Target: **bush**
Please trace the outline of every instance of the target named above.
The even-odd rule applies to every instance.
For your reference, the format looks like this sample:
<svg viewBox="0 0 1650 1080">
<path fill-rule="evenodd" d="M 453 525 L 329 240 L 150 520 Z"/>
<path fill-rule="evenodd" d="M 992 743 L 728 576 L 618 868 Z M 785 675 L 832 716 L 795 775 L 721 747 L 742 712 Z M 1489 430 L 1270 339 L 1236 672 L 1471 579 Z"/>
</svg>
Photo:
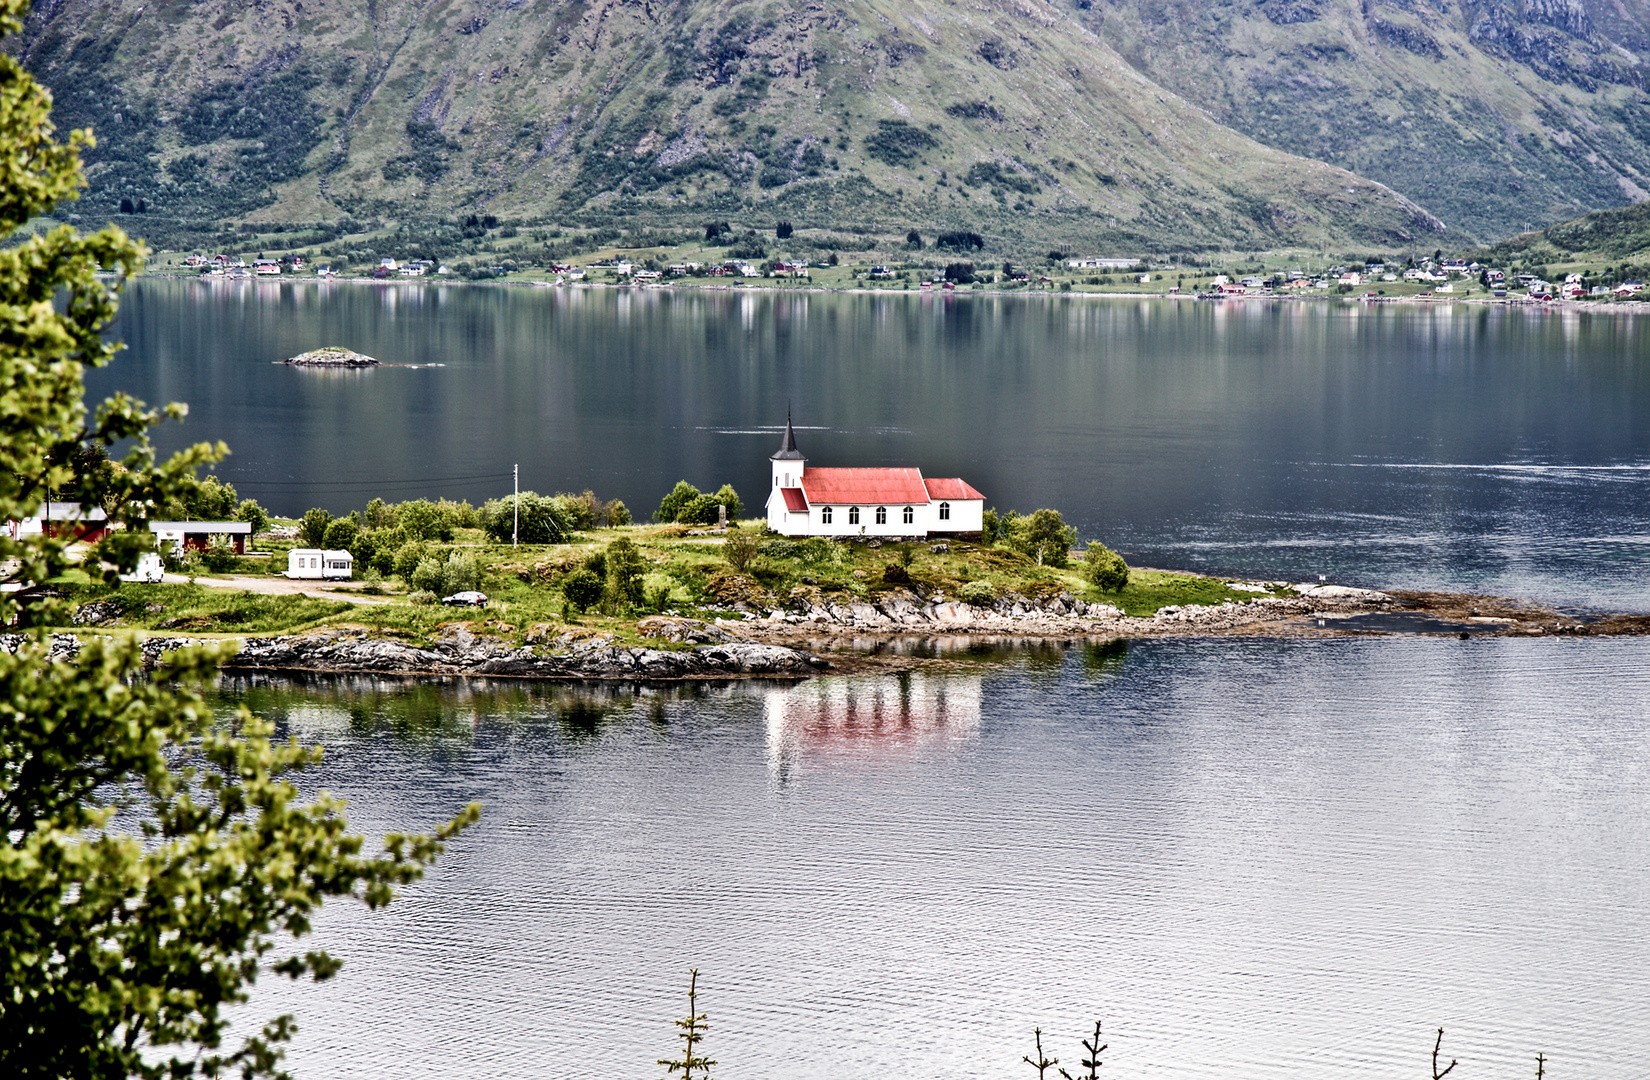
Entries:
<svg viewBox="0 0 1650 1080">
<path fill-rule="evenodd" d="M 441 566 L 439 595 L 443 597 L 450 596 L 459 592 L 478 589 L 480 583 L 478 566 L 474 557 L 453 552 L 449 557 L 446 563 Z"/>
<path fill-rule="evenodd" d="M 1059 511 L 1044 508 L 1023 517 L 1011 511 L 1001 525 L 1001 531 L 1009 547 L 1034 559 L 1040 565 L 1063 567 L 1069 564 L 1069 550 L 1076 542 L 1076 529 L 1066 525 Z"/>
<path fill-rule="evenodd" d="M 1125 561 L 1120 555 L 1101 544 L 1091 542 L 1084 554 L 1084 576 L 1091 584 L 1102 590 L 1120 593 L 1128 585 L 1129 569 Z"/>
<path fill-rule="evenodd" d="M 724 546 L 724 558 L 735 571 L 741 572 L 746 569 L 765 545 L 760 535 L 754 532 L 740 532 L 728 536 Z"/>
<path fill-rule="evenodd" d="M 989 582 L 976 580 L 967 582 L 958 590 L 959 598 L 965 602 L 977 606 L 988 606 L 995 602 L 997 595 L 996 589 Z"/>
<path fill-rule="evenodd" d="M 760 540 L 758 550 L 761 555 L 772 558 L 790 558 L 798 555 L 801 546 L 793 541 L 778 537 L 769 537 Z"/>
<path fill-rule="evenodd" d="M 216 573 L 231 571 L 236 565 L 236 555 L 232 546 L 221 539 L 214 539 L 200 556 L 201 565 L 207 570 Z"/>
<path fill-rule="evenodd" d="M 566 542 L 572 529 L 567 512 L 556 498 L 543 496 L 531 491 L 522 491 L 519 496 L 519 541 L 528 544 L 546 544 Z M 518 527 L 516 497 L 512 495 L 486 501 L 480 512 L 481 526 L 488 536 L 498 542 L 509 543 Z"/>
<path fill-rule="evenodd" d="M 420 590 L 409 593 L 407 599 L 410 604 L 424 606 L 438 603 L 440 598 L 434 592 L 426 590 Z"/>
<path fill-rule="evenodd" d="M 614 612 L 626 606 L 640 603 L 643 597 L 642 582 L 646 567 L 639 550 L 630 539 L 622 537 L 608 544 L 605 555 L 606 571 L 605 589 L 601 598 Z"/>
<path fill-rule="evenodd" d="M 415 570 L 428 554 L 426 546 L 422 541 L 410 540 L 400 546 L 394 553 L 392 565 L 392 572 L 410 584 Z"/>
<path fill-rule="evenodd" d="M 420 560 L 408 580 L 416 592 L 439 593 L 442 585 L 443 565 L 436 557 L 427 555 Z"/>
<path fill-rule="evenodd" d="M 1002 537 L 1001 520 L 997 511 L 993 508 L 985 509 L 982 515 L 982 546 L 992 546 Z"/>
<path fill-rule="evenodd" d="M 249 524 L 253 535 L 264 531 L 267 527 L 269 522 L 269 515 L 255 499 L 244 499 L 240 503 L 235 513 L 235 519 Z"/>
<path fill-rule="evenodd" d="M 680 480 L 675 486 L 662 500 L 654 516 L 655 521 L 664 523 L 675 522 L 683 508 L 690 502 L 701 495 L 698 489 L 684 480 Z"/>
<path fill-rule="evenodd" d="M 299 534 L 304 546 L 315 548 L 322 547 L 327 528 L 333 519 L 329 511 L 319 508 L 312 508 L 304 514 L 299 527 Z"/>
<path fill-rule="evenodd" d="M 587 569 L 580 569 L 566 576 L 560 584 L 564 598 L 581 613 L 600 600 L 603 590 L 603 582 L 596 574 Z"/>
<path fill-rule="evenodd" d="M 615 500 L 606 506 L 606 524 L 610 527 L 617 527 L 632 524 L 632 515 L 624 503 L 619 500 Z"/>
<path fill-rule="evenodd" d="M 329 550 L 348 550 L 355 554 L 355 550 L 359 545 L 361 531 L 353 516 L 335 519 L 329 523 L 324 531 L 322 541 L 319 546 Z"/>
</svg>

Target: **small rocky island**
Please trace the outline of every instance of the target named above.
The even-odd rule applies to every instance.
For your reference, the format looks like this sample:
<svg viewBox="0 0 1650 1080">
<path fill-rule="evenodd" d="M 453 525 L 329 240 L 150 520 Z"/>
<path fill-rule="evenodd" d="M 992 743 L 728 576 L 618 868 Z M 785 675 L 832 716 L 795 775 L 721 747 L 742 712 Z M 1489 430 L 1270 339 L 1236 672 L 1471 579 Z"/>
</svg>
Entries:
<svg viewBox="0 0 1650 1080">
<path fill-rule="evenodd" d="M 339 368 L 364 368 L 377 366 L 381 363 L 376 359 L 339 346 L 328 346 L 299 354 L 283 362 L 289 365 L 308 367 Z"/>
</svg>

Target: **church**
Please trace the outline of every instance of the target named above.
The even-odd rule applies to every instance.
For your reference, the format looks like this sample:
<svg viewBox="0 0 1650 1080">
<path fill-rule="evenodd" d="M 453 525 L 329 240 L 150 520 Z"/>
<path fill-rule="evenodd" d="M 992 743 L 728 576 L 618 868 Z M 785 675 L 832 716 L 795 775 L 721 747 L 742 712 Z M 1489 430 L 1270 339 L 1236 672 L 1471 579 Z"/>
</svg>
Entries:
<svg viewBox="0 0 1650 1080">
<path fill-rule="evenodd" d="M 859 536 L 883 538 L 974 537 L 981 535 L 985 497 L 961 478 L 925 479 L 918 468 L 820 468 L 809 466 L 797 446 L 789 416 L 780 448 L 772 457 L 772 484 L 766 506 L 768 528 L 782 535 L 796 537 L 842 537 Z"/>
</svg>

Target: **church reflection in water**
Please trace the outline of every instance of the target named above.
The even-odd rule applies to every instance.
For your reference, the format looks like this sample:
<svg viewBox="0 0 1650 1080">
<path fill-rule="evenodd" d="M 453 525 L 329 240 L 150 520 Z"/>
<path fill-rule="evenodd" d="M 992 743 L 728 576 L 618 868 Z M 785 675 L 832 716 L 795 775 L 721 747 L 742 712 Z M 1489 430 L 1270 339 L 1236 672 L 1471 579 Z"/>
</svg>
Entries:
<svg viewBox="0 0 1650 1080">
<path fill-rule="evenodd" d="M 767 690 L 765 701 L 769 764 L 782 776 L 793 764 L 820 759 L 906 759 L 952 750 L 975 739 L 981 725 L 982 679 L 977 675 L 911 673 L 896 675 L 831 677 Z"/>
</svg>

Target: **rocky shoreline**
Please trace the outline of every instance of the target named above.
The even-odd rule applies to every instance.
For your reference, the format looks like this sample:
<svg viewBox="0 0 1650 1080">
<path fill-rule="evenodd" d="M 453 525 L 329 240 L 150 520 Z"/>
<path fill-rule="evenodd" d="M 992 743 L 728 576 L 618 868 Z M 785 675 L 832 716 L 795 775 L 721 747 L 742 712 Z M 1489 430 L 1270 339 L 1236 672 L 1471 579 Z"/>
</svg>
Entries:
<svg viewBox="0 0 1650 1080">
<path fill-rule="evenodd" d="M 871 603 L 799 598 L 788 607 L 711 622 L 665 615 L 644 617 L 635 628 L 659 647 L 625 645 L 613 635 L 578 626 L 537 625 L 519 645 L 509 624 L 454 622 L 432 643 L 421 645 L 342 628 L 297 635 L 246 638 L 224 670 L 420 676 L 472 676 L 571 681 L 669 681 L 753 678 L 803 679 L 823 673 L 914 666 L 926 662 L 920 649 L 898 646 L 926 641 L 958 646 L 1016 639 L 1057 641 L 1232 636 L 1287 638 L 1363 636 L 1614 636 L 1650 634 L 1650 615 L 1570 615 L 1504 598 L 1450 593 L 1387 592 L 1332 585 L 1298 585 L 1281 597 L 1256 584 L 1257 596 L 1241 602 L 1163 607 L 1150 617 L 1128 616 L 1109 603 L 1088 603 L 1064 593 L 1036 599 L 1010 594 L 985 607 L 897 590 Z M 145 667 L 154 667 L 168 651 L 203 641 L 194 638 L 154 636 L 142 641 Z M 51 634 L 52 656 L 66 659 L 79 652 L 81 640 L 70 633 Z M 0 649 L 14 652 L 26 638 L 4 633 Z"/>
</svg>

